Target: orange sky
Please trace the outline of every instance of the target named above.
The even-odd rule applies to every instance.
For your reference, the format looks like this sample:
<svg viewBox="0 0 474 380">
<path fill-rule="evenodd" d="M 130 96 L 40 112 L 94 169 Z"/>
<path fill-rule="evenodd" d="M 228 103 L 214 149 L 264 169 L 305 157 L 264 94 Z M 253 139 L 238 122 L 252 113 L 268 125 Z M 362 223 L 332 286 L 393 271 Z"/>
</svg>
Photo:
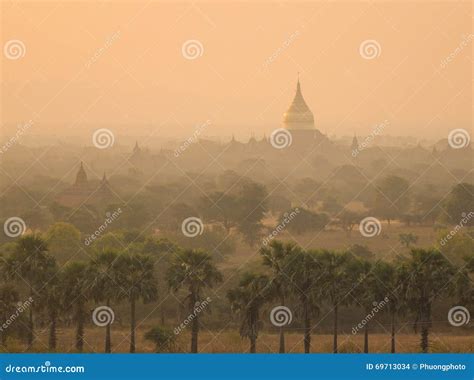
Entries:
<svg viewBox="0 0 474 380">
<path fill-rule="evenodd" d="M 376 124 L 389 120 L 391 135 L 410 135 L 442 138 L 453 128 L 472 129 L 472 2 L 395 1 L 349 2 L 165 2 L 128 0 L 119 2 L 68 1 L 54 2 L 1 2 L 1 41 L 3 50 L 9 40 L 21 40 L 25 47 L 24 56 L 10 60 L 3 51 L 1 62 L 2 126 L 7 129 L 33 119 L 36 133 L 51 132 L 59 135 L 89 131 L 103 124 L 129 135 L 151 132 L 155 136 L 186 136 L 193 126 L 211 120 L 206 135 L 247 136 L 253 131 L 258 136 L 280 126 L 282 114 L 291 102 L 295 89 L 296 75 L 300 72 L 303 94 L 314 114 L 317 128 L 329 135 L 368 134 Z M 203 46 L 202 56 L 192 60 L 183 57 L 182 46 L 186 40 L 198 40 Z M 358 48 L 365 40 L 376 40 L 380 46 L 380 55 L 373 59 L 363 59 Z M 451 54 L 450 62 L 444 61 Z"/>
</svg>

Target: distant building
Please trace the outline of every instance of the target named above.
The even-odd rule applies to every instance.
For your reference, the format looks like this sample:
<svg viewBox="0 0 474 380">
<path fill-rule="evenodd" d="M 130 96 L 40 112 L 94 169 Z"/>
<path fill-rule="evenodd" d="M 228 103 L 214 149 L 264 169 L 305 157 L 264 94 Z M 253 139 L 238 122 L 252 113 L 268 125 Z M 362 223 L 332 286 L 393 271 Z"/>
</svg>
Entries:
<svg viewBox="0 0 474 380">
<path fill-rule="evenodd" d="M 316 143 L 320 142 L 326 138 L 319 130 L 315 128 L 314 117 L 312 112 L 305 101 L 302 94 L 300 82 L 298 78 L 295 96 L 289 108 L 283 115 L 283 127 L 287 129 L 291 134 L 292 138 L 292 145 L 296 148 L 312 148 Z"/>
<path fill-rule="evenodd" d="M 103 205 L 113 202 L 115 197 L 111 189 L 105 173 L 104 172 L 103 177 L 97 186 L 97 181 L 89 181 L 82 162 L 81 161 L 74 184 L 69 188 L 65 190 L 57 196 L 56 201 L 60 204 L 67 207 L 79 207 L 83 205 L 99 204 Z"/>
</svg>

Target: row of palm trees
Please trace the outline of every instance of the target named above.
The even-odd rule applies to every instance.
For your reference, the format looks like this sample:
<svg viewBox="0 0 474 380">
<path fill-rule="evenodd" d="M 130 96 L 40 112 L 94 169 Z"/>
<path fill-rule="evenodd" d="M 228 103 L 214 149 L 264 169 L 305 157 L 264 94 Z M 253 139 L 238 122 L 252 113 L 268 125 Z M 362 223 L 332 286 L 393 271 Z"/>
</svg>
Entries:
<svg viewBox="0 0 474 380">
<path fill-rule="evenodd" d="M 310 353 L 312 334 L 317 327 L 316 318 L 324 306 L 332 310 L 334 318 L 333 351 L 338 353 L 338 320 L 340 306 L 352 305 L 362 306 L 366 316 L 373 307 L 373 303 L 387 297 L 389 301 L 385 311 L 391 315 L 391 351 L 395 353 L 396 319 L 402 314 L 412 313 L 416 326 L 421 327 L 421 351 L 428 352 L 433 302 L 445 296 L 454 296 L 465 305 L 473 304 L 472 281 L 469 276 L 474 272 L 474 260 L 472 255 L 461 268 L 456 268 L 437 251 L 413 249 L 408 257 L 392 264 L 384 261 L 371 262 L 357 258 L 351 254 L 322 250 L 305 250 L 294 244 L 274 241 L 259 250 L 265 270 L 255 273 L 244 273 L 236 286 L 228 291 L 227 295 L 232 309 L 240 320 L 240 335 L 250 341 L 249 352 L 256 352 L 258 334 L 262 324 L 262 307 L 277 303 L 281 306 L 292 305 L 302 322 L 304 351 Z M 89 318 L 91 302 L 104 304 L 112 309 L 119 303 L 128 302 L 130 314 L 130 352 L 136 351 L 136 307 L 139 302 L 152 302 L 158 299 L 158 281 L 154 258 L 148 255 L 108 250 L 99 253 L 89 262 L 71 262 L 61 269 L 48 251 L 47 244 L 39 234 L 21 236 L 16 242 L 14 249 L 2 258 L 2 273 L 5 281 L 0 290 L 0 315 L 5 321 L 16 308 L 19 298 L 18 287 L 25 288 L 35 302 L 28 310 L 27 327 L 27 344 L 32 349 L 35 336 L 35 314 L 41 312 L 47 316 L 49 328 L 49 350 L 56 351 L 58 322 L 68 316 L 76 324 L 75 349 L 81 353 L 84 349 L 84 327 Z M 191 324 L 191 352 L 198 353 L 198 339 L 201 313 L 193 313 L 197 303 L 204 298 L 205 288 L 212 287 L 224 280 L 209 254 L 198 250 L 179 250 L 172 257 L 165 274 L 166 282 L 171 291 L 184 291 L 189 314 L 194 314 Z M 104 352 L 112 352 L 111 324 L 105 326 Z M 282 325 L 279 329 L 280 342 L 279 352 L 285 352 L 285 329 Z M 369 352 L 369 322 L 364 327 L 364 352 Z M 157 330 L 148 334 L 153 338 L 171 335 Z M 10 330 L 1 329 L 1 341 L 4 346 Z M 15 281 L 17 286 L 12 285 L 11 280 Z"/>
<path fill-rule="evenodd" d="M 280 306 L 284 306 L 290 298 L 296 307 L 294 311 L 302 318 L 304 352 L 309 353 L 311 349 L 311 336 L 316 327 L 314 320 L 324 305 L 333 312 L 333 352 L 338 353 L 338 320 L 340 307 L 352 305 L 361 307 L 364 313 L 361 318 L 370 314 L 375 304 L 384 299 L 389 299 L 384 311 L 390 315 L 391 327 L 391 353 L 395 352 L 396 343 L 397 317 L 409 313 L 413 315 L 415 330 L 419 327 L 421 331 L 420 347 L 422 352 L 427 352 L 429 347 L 429 332 L 432 325 L 432 308 L 435 301 L 447 296 L 455 296 L 456 300 L 464 305 L 472 306 L 474 301 L 474 288 L 471 276 L 474 272 L 474 255 L 468 257 L 460 268 L 453 265 L 437 250 L 412 249 L 408 257 L 392 263 L 381 261 L 373 262 L 357 258 L 350 253 L 341 253 L 325 250 L 304 250 L 294 244 L 274 241 L 268 246 L 260 250 L 264 265 L 269 269 L 268 274 L 244 273 L 238 287 L 228 292 L 228 297 L 234 310 L 241 314 L 240 335 L 250 340 L 249 352 L 256 352 L 256 344 L 260 322 L 260 311 L 265 304 L 278 302 Z M 370 319 L 364 325 L 364 352 L 369 352 Z M 280 338 L 279 353 L 285 352 L 285 344 L 284 327 L 280 327 Z"/>
</svg>

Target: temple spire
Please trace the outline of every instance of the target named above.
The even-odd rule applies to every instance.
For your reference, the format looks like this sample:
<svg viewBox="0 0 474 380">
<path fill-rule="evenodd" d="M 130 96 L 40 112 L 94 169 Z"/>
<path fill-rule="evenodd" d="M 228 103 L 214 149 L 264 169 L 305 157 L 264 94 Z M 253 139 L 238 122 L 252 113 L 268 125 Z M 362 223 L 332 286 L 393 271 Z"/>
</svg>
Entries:
<svg viewBox="0 0 474 380">
<path fill-rule="evenodd" d="M 87 184 L 87 175 L 85 171 L 83 166 L 83 162 L 81 160 L 80 165 L 80 167 L 76 175 L 75 186 L 83 186 Z"/>
</svg>

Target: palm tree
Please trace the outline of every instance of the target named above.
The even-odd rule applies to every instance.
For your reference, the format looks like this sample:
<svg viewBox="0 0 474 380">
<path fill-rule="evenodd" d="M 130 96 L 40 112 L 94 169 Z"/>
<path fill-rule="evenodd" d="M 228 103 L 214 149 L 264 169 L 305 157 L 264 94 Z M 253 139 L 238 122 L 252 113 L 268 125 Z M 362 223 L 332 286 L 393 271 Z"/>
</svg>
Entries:
<svg viewBox="0 0 474 380">
<path fill-rule="evenodd" d="M 136 303 L 141 299 L 145 303 L 156 300 L 157 296 L 157 282 L 154 270 L 154 262 L 150 256 L 139 254 L 122 254 L 117 257 L 115 268 L 116 272 L 116 278 L 121 290 L 121 297 L 127 298 L 130 304 L 130 353 L 134 353 L 136 348 L 135 342 L 136 324 Z"/>
<path fill-rule="evenodd" d="M 256 342 L 258 335 L 259 313 L 267 298 L 269 290 L 269 281 L 268 276 L 245 273 L 236 288 L 228 291 L 227 296 L 231 304 L 232 310 L 241 315 L 241 322 L 240 333 L 241 337 L 247 337 L 250 342 L 249 353 L 256 353 Z"/>
<path fill-rule="evenodd" d="M 311 347 L 311 335 L 312 329 L 311 324 L 311 320 L 314 315 L 319 312 L 319 308 L 318 304 L 321 296 L 321 265 L 319 261 L 319 256 L 317 251 L 306 252 L 298 249 L 294 254 L 288 256 L 286 269 L 290 276 L 290 289 L 299 299 L 303 316 L 304 324 L 304 353 L 310 353 Z"/>
<path fill-rule="evenodd" d="M 370 261 L 360 259 L 356 261 L 358 267 L 353 273 L 357 273 L 359 283 L 356 294 L 358 302 L 361 304 L 364 310 L 365 316 L 369 316 L 372 312 L 374 306 L 374 302 L 378 299 L 375 295 L 375 285 L 376 279 L 372 270 L 372 265 Z M 364 353 L 369 353 L 369 332 L 370 318 L 365 317 L 364 334 Z"/>
<path fill-rule="evenodd" d="M 324 290 L 324 294 L 328 299 L 333 310 L 334 314 L 333 341 L 333 352 L 338 353 L 338 313 L 340 305 L 344 305 L 349 303 L 348 296 L 356 282 L 354 274 L 350 269 L 350 265 L 353 261 L 353 256 L 349 253 L 343 253 L 339 254 L 331 251 L 323 251 L 320 255 L 321 264 L 323 269 L 323 273 L 321 279 L 325 287 Z"/>
<path fill-rule="evenodd" d="M 10 277 L 22 281 L 27 282 L 30 296 L 34 299 L 41 296 L 41 292 L 51 278 L 51 274 L 57 270 L 57 265 L 55 259 L 47 253 L 48 249 L 45 241 L 40 235 L 34 234 L 21 236 L 16 242 L 14 250 L 6 260 L 5 265 L 5 269 Z M 29 310 L 28 328 L 27 335 L 28 349 L 31 349 L 34 341 L 34 307 L 30 305 Z"/>
<path fill-rule="evenodd" d="M 374 295 L 376 300 L 388 298 L 389 302 L 386 311 L 390 314 L 391 336 L 391 353 L 396 353 L 396 334 L 397 316 L 405 310 L 405 306 L 404 295 L 406 294 L 408 282 L 408 273 L 407 266 L 401 263 L 391 263 L 379 261 L 374 264 L 373 273 L 376 280 L 374 283 Z"/>
<path fill-rule="evenodd" d="M 2 322 L 7 321 L 10 316 L 14 313 L 17 308 L 19 300 L 19 295 L 17 291 L 13 285 L 9 284 L 2 284 L 0 287 L 0 317 Z M 6 345 L 8 329 L 4 329 L 0 329 L 1 335 L 0 343 L 4 348 Z"/>
<path fill-rule="evenodd" d="M 210 255 L 200 250 L 184 250 L 176 255 L 168 270 L 167 275 L 168 284 L 173 291 L 177 291 L 181 288 L 186 288 L 188 292 L 187 296 L 190 314 L 195 315 L 192 321 L 191 342 L 191 353 L 198 353 L 199 314 L 194 312 L 195 306 L 202 296 L 201 292 L 206 287 L 211 287 L 215 284 L 222 281 L 222 276 L 214 264 Z"/>
<path fill-rule="evenodd" d="M 110 249 L 98 254 L 92 259 L 90 265 L 90 270 L 94 272 L 94 275 L 92 279 L 91 290 L 95 301 L 99 302 L 104 301 L 107 307 L 110 307 L 112 301 L 118 301 L 124 293 L 119 291 L 121 286 L 118 277 L 118 272 L 119 266 L 117 262 L 118 254 L 116 251 Z M 111 352 L 111 323 L 108 323 L 105 327 L 105 347 L 104 352 L 109 353 Z"/>
<path fill-rule="evenodd" d="M 49 320 L 49 334 L 48 343 L 49 351 L 55 351 L 57 344 L 57 327 L 58 317 L 60 313 L 64 311 L 63 302 L 62 291 L 63 293 L 62 284 L 58 277 L 52 277 L 52 279 L 45 288 L 45 290 L 42 295 L 41 304 L 46 310 L 47 315 Z"/>
<path fill-rule="evenodd" d="M 288 285 L 289 275 L 286 271 L 287 259 L 295 249 L 295 245 L 291 243 L 285 244 L 277 240 L 273 240 L 268 247 L 263 247 L 260 249 L 260 253 L 263 259 L 263 264 L 271 269 L 272 275 L 270 279 L 274 297 L 279 301 L 281 306 L 285 306 L 286 297 L 288 290 Z M 285 353 L 285 345 L 284 328 L 282 325 L 279 329 L 280 336 L 279 353 Z"/>
<path fill-rule="evenodd" d="M 81 262 L 71 262 L 65 266 L 63 271 L 61 274 L 61 281 L 62 295 L 65 309 L 71 311 L 73 318 L 77 325 L 76 329 L 75 346 L 77 351 L 82 352 L 84 344 L 84 326 L 88 313 L 87 306 L 91 292 L 90 288 L 91 284 L 90 272 L 88 264 Z"/>
<path fill-rule="evenodd" d="M 453 287 L 452 281 L 455 273 L 453 267 L 450 263 L 439 251 L 432 249 L 427 250 L 421 249 L 411 249 L 410 258 L 407 264 L 407 268 L 409 275 L 407 290 L 406 295 L 412 309 L 415 313 L 415 329 L 419 324 L 421 327 L 421 338 L 420 343 L 421 351 L 425 353 L 428 352 L 429 344 L 429 330 L 431 326 L 432 303 L 444 295 L 449 294 Z"/>
</svg>

